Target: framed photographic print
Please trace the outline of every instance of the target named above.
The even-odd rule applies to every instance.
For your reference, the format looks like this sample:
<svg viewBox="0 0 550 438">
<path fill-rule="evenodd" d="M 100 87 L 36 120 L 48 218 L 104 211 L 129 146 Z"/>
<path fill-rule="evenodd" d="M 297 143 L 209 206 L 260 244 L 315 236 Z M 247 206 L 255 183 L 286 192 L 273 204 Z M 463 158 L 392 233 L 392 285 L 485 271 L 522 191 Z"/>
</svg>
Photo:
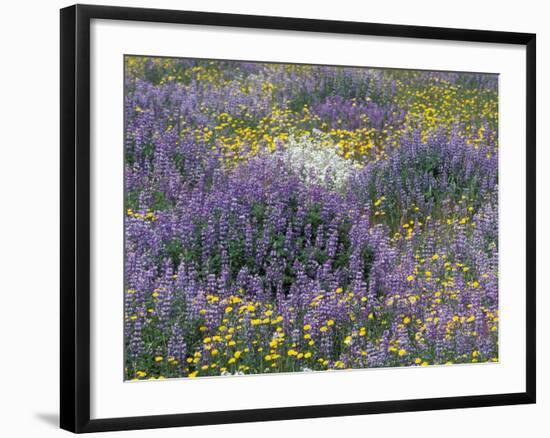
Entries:
<svg viewBox="0 0 550 438">
<path fill-rule="evenodd" d="M 535 403 L 535 34 L 177 11 L 76 5 L 61 10 L 61 427 L 74 432 L 85 432 Z"/>
</svg>

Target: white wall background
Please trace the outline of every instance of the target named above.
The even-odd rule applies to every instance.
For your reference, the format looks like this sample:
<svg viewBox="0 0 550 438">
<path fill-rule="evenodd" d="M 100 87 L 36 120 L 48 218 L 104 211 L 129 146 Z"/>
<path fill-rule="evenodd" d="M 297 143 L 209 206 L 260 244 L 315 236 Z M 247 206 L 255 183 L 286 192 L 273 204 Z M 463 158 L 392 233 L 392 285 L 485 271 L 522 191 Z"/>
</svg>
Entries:
<svg viewBox="0 0 550 438">
<path fill-rule="evenodd" d="M 3 436 L 60 436 L 66 433 L 57 429 L 58 405 L 58 378 L 59 194 L 59 128 L 58 105 L 59 26 L 58 9 L 71 2 L 29 0 L 4 4 L 0 16 L 0 45 L 2 52 L 0 67 L 0 117 L 2 132 L 0 139 L 0 276 L 0 428 Z M 542 175 L 550 164 L 550 155 L 542 148 L 547 138 L 547 124 L 550 89 L 543 79 L 547 73 L 550 30 L 547 21 L 549 11 L 542 0 L 503 1 L 456 0 L 448 3 L 425 0 L 395 0 L 371 2 L 352 0 L 301 2 L 290 0 L 263 2 L 248 0 L 162 0 L 150 1 L 101 0 L 102 4 L 332 19 L 529 32 L 537 32 L 538 42 L 538 272 L 538 301 L 539 401 L 537 405 L 277 422 L 150 431 L 124 432 L 123 436 L 188 437 L 238 436 L 242 437 L 301 436 L 332 437 L 340 435 L 398 437 L 412 436 L 431 437 L 470 437 L 546 436 L 550 428 L 550 380 L 545 378 L 549 350 L 545 343 L 549 336 L 550 324 L 543 319 L 549 303 L 542 297 L 550 282 L 545 275 L 550 257 L 542 251 L 550 242 L 550 236 L 544 226 L 550 212 L 543 202 L 550 189 L 550 175 Z"/>
</svg>

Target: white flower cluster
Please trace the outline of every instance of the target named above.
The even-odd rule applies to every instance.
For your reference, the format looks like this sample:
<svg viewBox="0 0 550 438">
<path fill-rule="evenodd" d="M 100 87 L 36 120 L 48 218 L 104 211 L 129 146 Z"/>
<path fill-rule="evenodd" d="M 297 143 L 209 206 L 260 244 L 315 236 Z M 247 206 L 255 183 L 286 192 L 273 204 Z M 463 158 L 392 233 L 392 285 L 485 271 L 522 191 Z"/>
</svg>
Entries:
<svg viewBox="0 0 550 438">
<path fill-rule="evenodd" d="M 337 153 L 337 146 L 330 137 L 319 131 L 315 130 L 312 135 L 308 135 L 297 138 L 291 135 L 285 148 L 277 153 L 291 170 L 298 175 L 301 180 L 309 185 L 321 185 L 331 189 L 342 190 L 357 166 L 352 160 L 346 160 Z"/>
</svg>

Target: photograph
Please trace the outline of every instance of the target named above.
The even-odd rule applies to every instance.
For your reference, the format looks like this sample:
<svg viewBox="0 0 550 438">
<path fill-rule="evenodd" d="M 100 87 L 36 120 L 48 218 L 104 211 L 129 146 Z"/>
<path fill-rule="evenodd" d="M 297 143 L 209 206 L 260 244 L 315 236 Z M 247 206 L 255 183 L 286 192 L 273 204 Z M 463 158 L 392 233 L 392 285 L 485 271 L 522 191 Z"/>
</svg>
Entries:
<svg viewBox="0 0 550 438">
<path fill-rule="evenodd" d="M 99 3 L 6 2 L 3 10 L 2 129 L 3 272 L 1 389 L 3 437 L 55 438 L 77 434 L 165 438 L 334 438 L 342 434 L 358 437 L 483 438 L 536 437 L 550 425 L 550 378 L 540 379 L 547 366 L 550 327 L 541 298 L 550 287 L 547 276 L 550 212 L 544 201 L 550 191 L 550 152 L 543 153 L 550 86 L 543 87 L 550 59 L 550 31 L 544 3 L 462 0 L 450 10 L 435 0 L 379 2 L 278 0 L 273 2 L 205 0 L 103 0 Z"/>
<path fill-rule="evenodd" d="M 124 308 L 119 317 L 124 329 L 124 381 L 334 371 L 396 367 L 487 366 L 499 361 L 499 74 L 491 73 L 283 63 L 124 54 L 124 67 L 124 206 L 124 289 L 111 292 L 124 295 Z"/>
</svg>

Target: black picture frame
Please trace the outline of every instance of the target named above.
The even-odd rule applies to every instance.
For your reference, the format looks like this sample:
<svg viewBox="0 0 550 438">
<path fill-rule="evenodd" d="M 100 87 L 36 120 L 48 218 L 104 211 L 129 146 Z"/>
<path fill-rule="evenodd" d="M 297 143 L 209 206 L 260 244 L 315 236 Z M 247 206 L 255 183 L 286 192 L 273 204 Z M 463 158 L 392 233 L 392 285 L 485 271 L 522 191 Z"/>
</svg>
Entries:
<svg viewBox="0 0 550 438">
<path fill-rule="evenodd" d="M 135 8 L 82 5 L 74 5 L 61 10 L 60 30 L 61 38 L 60 88 L 61 98 L 60 124 L 61 134 L 61 218 L 60 302 L 61 307 L 60 427 L 76 433 L 275 420 L 463 408 L 536 403 L 535 291 L 536 281 L 536 186 L 536 103 L 536 34 L 336 21 Z M 123 20 L 162 23 L 173 23 L 267 29 L 445 40 L 452 41 L 516 44 L 526 47 L 526 145 L 527 149 L 526 238 L 526 362 L 525 392 L 437 398 L 307 406 L 292 406 L 279 408 L 115 418 L 90 419 L 90 133 L 90 23 L 92 19 Z"/>
</svg>

